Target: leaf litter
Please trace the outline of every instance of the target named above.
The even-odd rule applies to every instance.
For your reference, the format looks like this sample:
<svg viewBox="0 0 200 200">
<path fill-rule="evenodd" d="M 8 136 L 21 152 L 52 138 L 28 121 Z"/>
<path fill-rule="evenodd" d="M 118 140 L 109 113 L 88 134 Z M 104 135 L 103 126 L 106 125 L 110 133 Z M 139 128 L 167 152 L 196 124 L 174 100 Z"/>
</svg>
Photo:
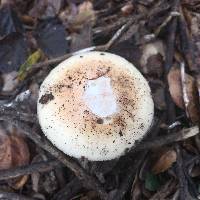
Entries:
<svg viewBox="0 0 200 200">
<path fill-rule="evenodd" d="M 0 187 L 0 194 L 8 199 L 9 195 L 14 195 L 14 199 L 21 198 L 28 198 L 60 200 L 67 199 L 114 199 L 141 200 L 198 199 L 200 184 L 200 164 L 199 160 L 200 140 L 198 132 L 199 119 L 200 79 L 199 61 L 200 49 L 199 45 L 200 39 L 200 5 L 198 1 L 176 0 L 166 1 L 162 0 L 112 1 L 101 0 L 95 1 L 84 0 L 68 1 L 44 0 L 38 1 L 6 0 L 1 2 L 0 13 L 0 121 L 1 128 L 0 135 L 0 172 L 7 175 Z M 36 114 L 36 103 L 40 84 L 51 69 L 59 62 L 82 49 L 87 52 L 92 49 L 105 50 L 122 56 L 134 64 L 149 81 L 155 105 L 155 124 L 144 139 L 143 143 L 138 145 L 140 153 L 137 152 L 137 147 L 126 155 L 113 162 L 94 163 L 76 160 L 75 164 L 71 159 L 65 168 L 59 163 L 60 156 L 55 158 L 57 165 L 47 165 L 52 162 L 52 150 L 44 151 L 42 140 L 35 139 L 35 135 L 40 135 L 41 131 L 38 125 Z M 16 178 L 11 178 L 15 172 L 21 174 Z M 31 133 L 24 136 L 24 131 Z M 10 129 L 12 123 L 16 125 Z"/>
</svg>

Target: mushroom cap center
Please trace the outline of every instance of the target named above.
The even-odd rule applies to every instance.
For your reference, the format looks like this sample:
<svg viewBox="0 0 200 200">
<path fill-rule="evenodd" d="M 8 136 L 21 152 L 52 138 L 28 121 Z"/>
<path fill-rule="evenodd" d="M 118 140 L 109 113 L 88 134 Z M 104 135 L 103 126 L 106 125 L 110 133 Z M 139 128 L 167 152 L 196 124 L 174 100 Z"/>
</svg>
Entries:
<svg viewBox="0 0 200 200">
<path fill-rule="evenodd" d="M 114 93 L 113 89 L 111 85 L 111 81 L 110 78 L 106 77 L 103 76 L 93 80 L 89 80 L 87 81 L 85 91 L 83 95 L 83 99 L 85 103 L 93 114 L 97 115 L 99 117 L 103 118 L 108 117 L 111 115 L 112 115 L 117 112 L 117 106 L 116 97 Z"/>
</svg>

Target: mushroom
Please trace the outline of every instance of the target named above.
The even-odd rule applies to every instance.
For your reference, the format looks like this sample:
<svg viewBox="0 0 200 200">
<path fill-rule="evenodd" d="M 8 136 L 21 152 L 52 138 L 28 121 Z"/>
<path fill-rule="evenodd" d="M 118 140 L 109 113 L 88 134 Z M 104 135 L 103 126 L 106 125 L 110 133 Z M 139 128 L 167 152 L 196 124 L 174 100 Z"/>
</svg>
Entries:
<svg viewBox="0 0 200 200">
<path fill-rule="evenodd" d="M 146 134 L 152 123 L 154 111 L 154 106 L 149 85 L 141 73 L 129 62 L 120 56 L 104 52 L 93 51 L 72 56 L 55 67 L 46 78 L 40 87 L 39 96 L 37 107 L 39 122 L 43 131 L 46 136 L 55 146 L 66 154 L 73 157 L 78 158 L 84 157 L 92 161 L 101 161 L 114 159 L 119 157 L 135 145 L 136 141 L 141 140 Z"/>
</svg>

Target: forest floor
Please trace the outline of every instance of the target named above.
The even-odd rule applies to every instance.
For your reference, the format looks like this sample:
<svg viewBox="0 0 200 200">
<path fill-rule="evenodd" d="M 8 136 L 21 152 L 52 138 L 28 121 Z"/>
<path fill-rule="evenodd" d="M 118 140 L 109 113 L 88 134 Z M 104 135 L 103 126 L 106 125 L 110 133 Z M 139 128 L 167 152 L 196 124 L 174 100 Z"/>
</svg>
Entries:
<svg viewBox="0 0 200 200">
<path fill-rule="evenodd" d="M 199 126 L 200 118 L 200 0 L 194 0 L 71 0 L 1 0 L 0 9 L 0 199 L 17 200 L 122 200 L 187 200 L 200 199 L 200 147 Z M 147 136 L 133 149 L 123 156 L 116 160 L 101 162 L 90 162 L 86 160 L 77 160 L 65 155 L 49 143 L 41 131 L 37 117 L 37 103 L 39 86 L 50 71 L 60 62 L 73 55 L 79 50 L 88 51 L 96 50 L 112 52 L 125 58 L 136 66 L 149 82 L 155 106 L 154 123 Z"/>
</svg>

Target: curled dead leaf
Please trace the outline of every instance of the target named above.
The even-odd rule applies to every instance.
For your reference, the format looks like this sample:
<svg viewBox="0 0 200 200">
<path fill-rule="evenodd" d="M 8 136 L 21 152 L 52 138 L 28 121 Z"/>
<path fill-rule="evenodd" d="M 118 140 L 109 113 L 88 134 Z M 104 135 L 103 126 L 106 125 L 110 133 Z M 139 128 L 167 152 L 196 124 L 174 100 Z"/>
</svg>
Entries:
<svg viewBox="0 0 200 200">
<path fill-rule="evenodd" d="M 9 167 L 12 165 L 11 148 L 11 143 L 10 139 L 6 134 L 5 130 L 1 129 L 0 130 L 0 170 L 11 168 Z"/>
<path fill-rule="evenodd" d="M 16 129 L 15 131 L 14 129 L 12 133 L 10 133 L 2 128 L 0 130 L 0 170 L 10 169 L 15 167 L 24 165 L 29 163 L 30 155 L 28 147 L 24 139 L 20 136 L 16 134 Z M 8 179 L 8 183 L 15 189 L 20 189 L 26 182 L 28 178 L 28 176 L 24 176 L 9 180 Z"/>
<path fill-rule="evenodd" d="M 182 92 L 181 80 L 181 76 L 180 71 L 178 68 L 174 67 L 172 67 L 169 73 L 167 79 L 168 77 L 169 90 L 172 98 L 175 104 L 179 107 L 183 109 L 184 109 L 184 104 Z"/>
<path fill-rule="evenodd" d="M 199 111 L 200 107 L 198 101 L 198 93 L 195 84 L 195 79 L 190 75 L 186 73 L 184 73 L 184 81 L 182 81 L 181 73 L 180 69 L 174 66 L 175 67 L 172 67 L 168 75 L 168 78 L 169 90 L 173 100 L 177 106 L 183 109 L 185 109 L 188 116 L 194 124 L 199 122 L 200 113 Z M 183 87 L 184 89 L 184 95 L 183 92 Z M 185 101 L 187 98 L 187 102 Z"/>
<path fill-rule="evenodd" d="M 152 169 L 152 171 L 154 174 L 158 174 L 165 171 L 171 167 L 174 162 L 176 162 L 177 156 L 175 151 L 173 150 L 167 150 L 169 151 L 165 151 L 160 157 L 155 164 Z"/>
<path fill-rule="evenodd" d="M 10 135 L 11 147 L 12 163 L 12 167 L 15 167 L 25 165 L 29 163 L 30 155 L 28 147 L 24 139 L 18 135 Z M 28 176 L 24 175 L 26 176 L 24 176 L 10 180 L 9 183 L 14 189 L 20 189 L 26 182 L 28 178 Z"/>
<path fill-rule="evenodd" d="M 23 138 L 21 136 L 17 135 L 11 135 L 10 137 L 12 152 L 12 163 L 13 167 L 19 166 L 23 165 L 28 164 L 30 156 L 29 151 L 27 144 Z"/>
</svg>

